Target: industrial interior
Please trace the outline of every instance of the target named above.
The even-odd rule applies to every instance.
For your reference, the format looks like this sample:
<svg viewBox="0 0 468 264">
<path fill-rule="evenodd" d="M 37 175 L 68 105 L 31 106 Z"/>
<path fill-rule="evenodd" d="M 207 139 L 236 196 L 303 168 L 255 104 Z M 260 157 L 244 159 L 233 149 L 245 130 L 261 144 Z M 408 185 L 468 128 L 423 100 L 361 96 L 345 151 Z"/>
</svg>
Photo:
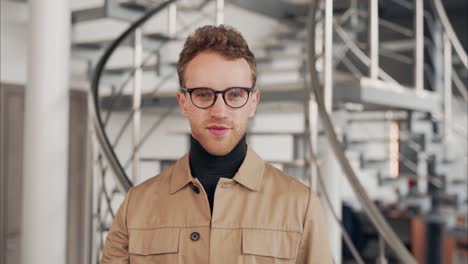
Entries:
<svg viewBox="0 0 468 264">
<path fill-rule="evenodd" d="M 309 186 L 319 194 L 325 211 L 334 263 L 402 263 L 455 264 L 468 263 L 468 179 L 467 102 L 468 0 L 103 0 L 1 0 L 0 153 L 0 263 L 58 263 L 78 264 L 99 263 L 105 238 L 117 210 L 129 188 L 159 174 L 189 150 L 190 128 L 178 108 L 175 95 L 179 87 L 176 64 L 185 39 L 197 28 L 206 24 L 232 26 L 242 33 L 256 57 L 258 74 L 257 87 L 261 93 L 260 105 L 247 130 L 247 141 L 262 158 Z"/>
</svg>

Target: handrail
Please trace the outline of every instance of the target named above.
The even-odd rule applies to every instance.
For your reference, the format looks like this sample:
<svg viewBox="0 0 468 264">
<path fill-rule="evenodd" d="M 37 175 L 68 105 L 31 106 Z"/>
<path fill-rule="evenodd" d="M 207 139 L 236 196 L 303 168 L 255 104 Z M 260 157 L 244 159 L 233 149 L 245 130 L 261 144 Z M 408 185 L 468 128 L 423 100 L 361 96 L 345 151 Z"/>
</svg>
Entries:
<svg viewBox="0 0 468 264">
<path fill-rule="evenodd" d="M 338 36 L 342 39 L 345 44 L 354 55 L 363 63 L 367 66 L 369 67 L 370 65 L 370 60 L 368 56 L 354 43 L 348 35 L 339 24 L 335 19 L 334 24 L 334 29 Z M 395 84 L 399 83 L 382 69 L 380 67 L 378 70 L 378 75 L 385 81 Z"/>
<path fill-rule="evenodd" d="M 404 263 L 413 264 L 417 263 L 415 259 L 392 230 L 380 212 L 367 195 L 364 188 L 358 179 L 345 155 L 342 145 L 339 142 L 333 127 L 330 116 L 328 115 L 324 104 L 322 91 L 315 65 L 315 17 L 317 6 L 317 1 L 311 0 L 308 19 L 308 40 L 307 47 L 311 85 L 309 94 L 313 93 L 317 103 L 318 111 L 326 133 L 328 141 L 339 163 L 358 198 L 363 205 L 364 210 L 369 217 L 371 221 L 375 226 L 378 232 L 401 260 Z"/>
<path fill-rule="evenodd" d="M 99 115 L 100 111 L 99 100 L 99 87 L 101 76 L 105 66 L 112 54 L 117 48 L 133 31 L 139 27 L 149 19 L 169 5 L 177 0 L 168 0 L 149 11 L 139 19 L 136 21 L 120 35 L 117 39 L 112 42 L 98 62 L 92 79 L 91 90 L 93 96 L 92 111 L 93 122 L 96 131 L 96 135 L 102 149 L 103 153 L 108 161 L 111 168 L 117 179 L 118 185 L 121 190 L 125 192 L 133 186 L 133 184 L 127 176 L 116 155 L 109 140 L 105 134 L 103 122 L 101 116 Z"/>
<path fill-rule="evenodd" d="M 438 16 L 447 35 L 454 48 L 465 68 L 468 68 L 468 61 L 467 54 L 464 50 L 464 49 L 454 31 L 448 18 L 444 8 L 441 1 L 439 0 L 433 0 L 434 6 Z"/>
</svg>

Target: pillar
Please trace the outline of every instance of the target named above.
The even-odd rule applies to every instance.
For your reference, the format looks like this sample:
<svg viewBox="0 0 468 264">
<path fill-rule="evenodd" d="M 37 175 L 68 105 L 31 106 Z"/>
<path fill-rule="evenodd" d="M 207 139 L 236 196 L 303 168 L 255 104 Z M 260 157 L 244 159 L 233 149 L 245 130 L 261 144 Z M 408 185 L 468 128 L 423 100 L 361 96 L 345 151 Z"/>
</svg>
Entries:
<svg viewBox="0 0 468 264">
<path fill-rule="evenodd" d="M 22 205 L 21 263 L 26 264 L 40 263 L 57 264 L 62 264 L 66 262 L 66 239 L 68 142 L 69 90 L 68 84 L 69 76 L 70 29 L 70 12 L 67 1 L 59 0 L 30 0 L 29 4 L 29 35 L 27 85 L 25 103 L 24 165 Z"/>
</svg>

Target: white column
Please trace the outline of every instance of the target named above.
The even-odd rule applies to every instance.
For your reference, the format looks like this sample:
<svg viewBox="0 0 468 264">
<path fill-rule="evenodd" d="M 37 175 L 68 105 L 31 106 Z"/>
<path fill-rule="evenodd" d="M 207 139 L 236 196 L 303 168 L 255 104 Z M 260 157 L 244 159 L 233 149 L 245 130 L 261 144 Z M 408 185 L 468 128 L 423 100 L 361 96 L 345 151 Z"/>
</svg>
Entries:
<svg viewBox="0 0 468 264">
<path fill-rule="evenodd" d="M 324 184 L 327 192 L 330 196 L 330 200 L 334 210 L 339 218 L 341 220 L 342 212 L 341 206 L 342 208 L 341 187 L 342 181 L 347 181 L 340 166 L 330 146 L 328 145 L 323 151 L 323 168 L 322 172 L 324 179 Z M 330 208 L 326 207 L 325 213 L 332 253 L 335 263 L 341 263 L 342 240 L 341 231 L 339 226 L 331 213 Z M 333 118 L 335 130 L 340 127 L 336 124 L 339 118 Z M 341 132 L 337 130 L 337 135 L 340 136 Z"/>
<path fill-rule="evenodd" d="M 68 157 L 68 137 L 69 95 L 68 81 L 69 77 L 70 21 L 69 1 L 57 0 L 30 0 L 29 5 L 29 20 L 28 74 L 25 103 L 24 166 L 23 185 L 21 251 L 23 264 L 43 263 L 54 264 L 62 264 L 66 262 L 66 236 Z"/>
<path fill-rule="evenodd" d="M 332 80 L 333 71 L 333 0 L 325 0 L 324 37 L 324 83 L 323 98 L 326 109 L 329 115 L 333 116 L 332 106 L 333 100 L 333 78 Z M 323 157 L 324 161 L 323 166 L 324 187 L 329 195 L 334 210 L 341 220 L 341 208 L 340 181 L 345 180 L 341 169 L 330 146 L 326 147 L 323 152 Z M 335 263 L 341 263 L 341 233 L 340 228 L 333 217 L 333 215 L 328 207 L 326 207 L 325 214 L 328 226 L 330 240 L 332 253 Z M 338 127 L 335 123 L 335 129 Z"/>
</svg>

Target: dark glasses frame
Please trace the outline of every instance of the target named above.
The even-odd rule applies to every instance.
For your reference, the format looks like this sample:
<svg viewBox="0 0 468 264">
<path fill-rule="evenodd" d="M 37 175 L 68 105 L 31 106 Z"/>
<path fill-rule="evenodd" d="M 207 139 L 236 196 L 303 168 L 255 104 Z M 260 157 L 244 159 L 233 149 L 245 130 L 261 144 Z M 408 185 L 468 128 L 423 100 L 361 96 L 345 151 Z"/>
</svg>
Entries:
<svg viewBox="0 0 468 264">
<path fill-rule="evenodd" d="M 201 87 L 187 88 L 181 87 L 180 89 L 184 92 L 188 93 L 190 97 L 190 99 L 195 106 L 200 109 L 207 109 L 211 107 L 215 104 L 218 97 L 218 94 L 221 94 L 223 99 L 224 103 L 231 108 L 237 109 L 242 107 L 245 106 L 250 98 L 250 94 L 256 89 L 253 87 L 229 87 L 221 91 L 218 91 L 208 87 Z M 192 99 L 192 93 L 197 90 L 200 90 L 198 89 L 203 89 L 208 90 L 214 93 L 215 95 L 214 99 L 211 105 L 210 105 L 206 107 L 201 107 L 195 104 Z M 234 107 L 227 103 L 225 96 L 226 93 L 233 89 L 241 89 L 247 92 L 247 98 L 244 104 L 240 106 L 236 107 Z"/>
</svg>

